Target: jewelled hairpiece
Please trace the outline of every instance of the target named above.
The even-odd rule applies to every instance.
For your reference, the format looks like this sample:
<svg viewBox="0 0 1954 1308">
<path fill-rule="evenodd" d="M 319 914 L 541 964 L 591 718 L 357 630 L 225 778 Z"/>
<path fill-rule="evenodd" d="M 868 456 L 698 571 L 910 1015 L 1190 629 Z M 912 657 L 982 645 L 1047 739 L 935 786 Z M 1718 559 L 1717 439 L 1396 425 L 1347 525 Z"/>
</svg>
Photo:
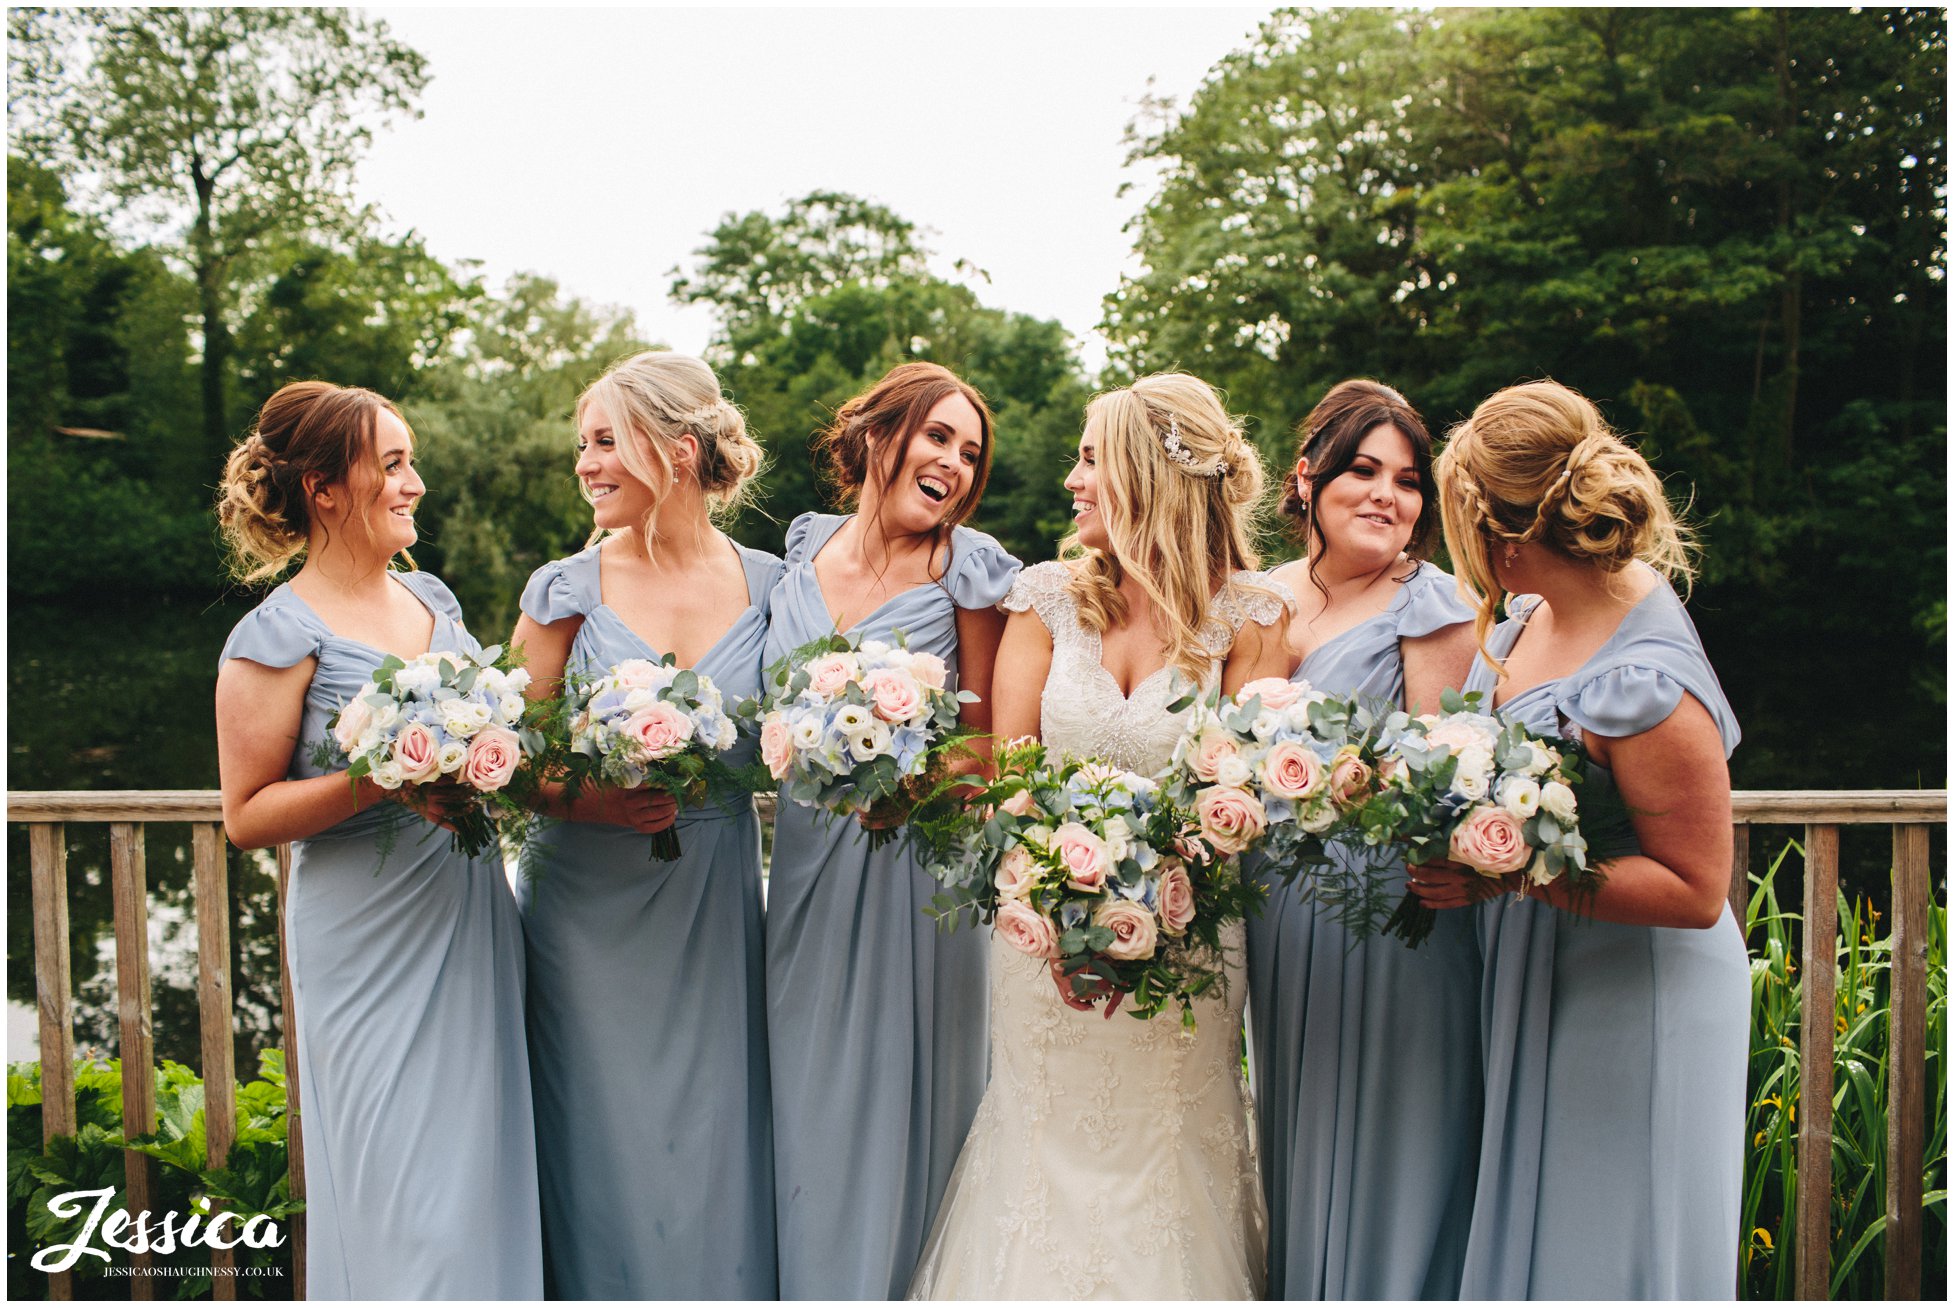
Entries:
<svg viewBox="0 0 1954 1308">
<path fill-rule="evenodd" d="M 1163 439 L 1163 445 L 1170 460 L 1194 475 L 1220 479 L 1231 475 L 1233 468 L 1224 460 L 1219 460 L 1212 468 L 1201 468 L 1182 440 L 1175 416 L 1170 413 L 1168 430 Z"/>
</svg>

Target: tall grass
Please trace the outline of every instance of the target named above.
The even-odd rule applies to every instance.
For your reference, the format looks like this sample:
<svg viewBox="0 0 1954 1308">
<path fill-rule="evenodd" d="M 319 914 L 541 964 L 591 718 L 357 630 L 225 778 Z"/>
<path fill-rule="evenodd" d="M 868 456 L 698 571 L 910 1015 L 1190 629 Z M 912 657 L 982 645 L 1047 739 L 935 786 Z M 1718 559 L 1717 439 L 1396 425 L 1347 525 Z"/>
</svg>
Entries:
<svg viewBox="0 0 1954 1308">
<path fill-rule="evenodd" d="M 1797 1131 L 1802 1106 L 1798 1045 L 1803 1020 L 1797 961 L 1801 916 L 1780 906 L 1776 885 L 1780 870 L 1794 851 L 1804 857 L 1796 841 L 1787 844 L 1763 876 L 1753 876 L 1745 923 L 1751 951 L 1752 1018 L 1741 1268 L 1744 1298 L 1785 1300 L 1794 1296 Z M 1846 1299 L 1884 1298 L 1884 1252 L 1892 936 L 1871 904 L 1847 902 L 1841 894 L 1838 918 L 1831 1210 L 1831 1297 Z M 1945 1171 L 1947 1141 L 1945 907 L 1937 903 L 1930 908 L 1928 928 L 1926 1043 L 1926 1144 L 1923 1160 L 1923 1296 L 1930 1301 L 1944 1297 L 1946 1264 Z"/>
</svg>

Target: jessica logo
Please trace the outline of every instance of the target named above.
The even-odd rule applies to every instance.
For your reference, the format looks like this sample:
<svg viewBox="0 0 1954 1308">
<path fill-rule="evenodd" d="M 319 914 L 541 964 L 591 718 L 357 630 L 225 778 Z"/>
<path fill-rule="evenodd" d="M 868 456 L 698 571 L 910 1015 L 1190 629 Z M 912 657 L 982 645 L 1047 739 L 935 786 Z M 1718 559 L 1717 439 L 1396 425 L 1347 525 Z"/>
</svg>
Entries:
<svg viewBox="0 0 1954 1308">
<path fill-rule="evenodd" d="M 221 1211 L 211 1215 L 206 1200 L 197 1200 L 198 1211 L 188 1214 L 179 1229 L 178 1218 L 185 1215 L 172 1211 L 154 1223 L 155 1213 L 145 1212 L 133 1218 L 126 1210 L 117 1210 L 102 1218 L 115 1193 L 111 1187 L 61 1193 L 48 1201 L 49 1212 L 59 1219 L 73 1219 L 90 1206 L 82 1201 L 92 1199 L 92 1207 L 79 1240 L 72 1244 L 52 1245 L 35 1254 L 31 1261 L 36 1271 L 59 1272 L 70 1270 L 84 1253 L 112 1263 L 111 1254 L 91 1244 L 98 1227 L 107 1245 L 134 1254 L 149 1253 L 170 1254 L 181 1248 L 233 1249 L 242 1246 L 264 1250 L 284 1244 L 275 1220 L 258 1214 L 243 1222 L 235 1240 L 223 1238 L 224 1224 L 237 1221 L 237 1214 Z"/>
</svg>

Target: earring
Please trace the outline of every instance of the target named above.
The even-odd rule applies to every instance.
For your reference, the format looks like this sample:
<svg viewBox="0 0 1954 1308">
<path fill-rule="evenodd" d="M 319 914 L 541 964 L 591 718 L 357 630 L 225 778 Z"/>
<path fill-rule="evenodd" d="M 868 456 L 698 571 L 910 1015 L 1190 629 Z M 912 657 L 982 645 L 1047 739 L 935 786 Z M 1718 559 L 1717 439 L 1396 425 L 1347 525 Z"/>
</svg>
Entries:
<svg viewBox="0 0 1954 1308">
<path fill-rule="evenodd" d="M 1512 566 L 1516 561 L 1516 545 L 1511 542 L 1506 543 L 1504 562 L 1508 567 Z"/>
</svg>

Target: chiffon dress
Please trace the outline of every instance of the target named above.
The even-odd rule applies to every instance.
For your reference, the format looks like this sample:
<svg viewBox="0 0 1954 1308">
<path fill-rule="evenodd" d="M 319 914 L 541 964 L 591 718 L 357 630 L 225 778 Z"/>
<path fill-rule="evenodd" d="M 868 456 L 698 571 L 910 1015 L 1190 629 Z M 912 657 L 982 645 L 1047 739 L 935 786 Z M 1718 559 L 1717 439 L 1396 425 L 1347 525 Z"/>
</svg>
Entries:
<svg viewBox="0 0 1954 1308">
<path fill-rule="evenodd" d="M 525 845 L 517 890 L 528 953 L 528 1022 L 549 1295 L 577 1299 L 772 1299 L 776 1288 L 758 823 L 749 797 L 730 808 L 713 803 L 682 811 L 676 826 L 682 855 L 670 863 L 651 858 L 651 836 L 611 824 L 541 820 Z M 565 668 L 569 674 L 599 675 L 626 659 L 661 658 L 602 601 L 598 547 L 538 568 L 521 597 L 522 612 L 541 624 L 582 616 Z M 781 565 L 773 555 L 737 546 L 750 604 L 693 667 L 719 687 L 728 710 L 758 692 L 769 595 Z M 751 762 L 757 746 L 745 733 L 727 759 L 736 767 Z"/>
<path fill-rule="evenodd" d="M 1250 1017 L 1262 1174 L 1270 1209 L 1269 1294 L 1276 1299 L 1456 1299 L 1476 1171 L 1481 1112 L 1478 1011 L 1479 946 L 1468 914 L 1441 914 L 1433 934 L 1415 951 L 1394 937 L 1375 935 L 1357 942 L 1330 914 L 1299 898 L 1300 885 L 1262 869 L 1270 901 L 1248 927 Z M 1384 611 L 1324 642 L 1291 675 L 1326 694 L 1403 700 L 1405 675 L 1400 643 L 1471 619 L 1450 575 L 1424 562 Z M 1404 893 L 1403 863 L 1391 870 L 1393 902 Z"/>
<path fill-rule="evenodd" d="M 449 834 L 395 803 L 383 802 L 293 846 L 286 912 L 287 956 L 294 994 L 301 1135 L 305 1162 L 308 1294 L 315 1299 L 536 1299 L 543 1291 L 530 1079 L 522 1024 L 523 964 L 520 921 L 499 850 L 471 859 L 451 850 Z M 235 627 L 219 656 L 282 669 L 316 657 L 288 778 L 315 777 L 331 770 L 312 761 L 332 714 L 355 695 L 386 653 L 334 633 L 288 585 L 280 585 Z M 391 574 L 435 615 L 429 650 L 478 651 L 451 592 L 429 573 Z"/>
<path fill-rule="evenodd" d="M 1126 1012 L 1080 1011 L 1063 1003 L 1045 960 L 1028 957 L 995 932 L 959 931 L 990 936 L 992 1077 L 909 1292 L 912 1299 L 1244 1299 L 1260 1297 L 1267 1224 L 1257 1171 L 1241 1039 L 1245 986 L 1242 924 L 1234 922 L 1221 933 L 1223 980 L 1194 1001 L 1197 1030 L 1185 1033 L 1177 1005 L 1144 1022 Z M 1004 603 L 1009 610 L 1034 608 L 1052 635 L 1052 659 L 1040 704 L 1040 739 L 1054 752 L 1153 776 L 1169 762 L 1187 712 L 1167 713 L 1184 682 L 1165 666 L 1124 694 L 1102 663 L 1101 637 L 1080 622 L 1065 563 L 1045 562 L 1025 571 Z M 1200 636 L 1211 661 L 1205 684 L 1212 686 L 1243 622 L 1273 625 L 1284 611 L 1256 573 L 1239 573 L 1220 592 Z"/>
<path fill-rule="evenodd" d="M 1482 1019 L 1487 1066 L 1484 1134 L 1461 1292 L 1465 1298 L 1730 1299 L 1736 1286 L 1751 990 L 1745 940 L 1727 904 L 1708 930 L 1635 926 L 1582 919 L 1536 900 L 1505 897 L 1472 909 L 1484 952 Z M 1710 712 L 1728 755 L 1740 731 L 1692 623 L 1672 588 L 1661 582 L 1628 614 L 1615 634 L 1576 672 L 1517 694 L 1498 711 L 1537 732 L 1591 731 L 1615 739 L 1645 732 L 1664 722 L 1688 692 Z M 1488 644 L 1499 658 L 1513 647 L 1534 605 L 1520 600 Z M 1476 660 L 1466 689 L 1493 690 L 1494 672 Z"/>
<path fill-rule="evenodd" d="M 904 1294 L 987 1077 L 986 943 L 977 932 L 942 932 L 925 911 L 939 888 L 900 839 L 871 852 L 859 823 L 785 801 L 777 809 L 768 896 L 766 961 L 781 1297 L 789 1299 L 891 1299 Z M 944 577 L 891 597 L 848 633 L 856 638 L 887 638 L 901 630 L 911 649 L 936 653 L 956 671 L 957 609 L 992 608 L 1008 591 L 1021 566 L 992 537 L 958 526 Z M 769 664 L 836 628 L 816 578 L 813 560 L 847 518 L 810 512 L 795 519 L 787 535 L 784 573 L 774 591 L 765 658 Z"/>
</svg>

